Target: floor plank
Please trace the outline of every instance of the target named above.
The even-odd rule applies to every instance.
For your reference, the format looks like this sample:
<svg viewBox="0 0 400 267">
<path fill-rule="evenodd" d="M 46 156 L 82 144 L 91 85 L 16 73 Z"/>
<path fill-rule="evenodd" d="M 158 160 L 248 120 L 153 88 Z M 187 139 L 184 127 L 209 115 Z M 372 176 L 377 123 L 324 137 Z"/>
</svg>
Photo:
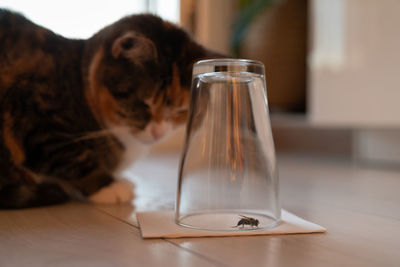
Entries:
<svg viewBox="0 0 400 267">
<path fill-rule="evenodd" d="M 280 157 L 281 194 L 283 207 L 304 218 L 328 228 L 327 234 L 290 235 L 255 237 L 207 238 L 173 239 L 168 240 L 180 247 L 207 257 L 229 266 L 248 266 L 256 264 L 260 266 L 349 266 L 398 266 L 400 259 L 397 250 L 400 239 L 399 209 L 395 209 L 400 202 L 400 198 L 396 191 L 400 185 L 400 172 L 396 170 L 370 169 L 339 160 L 292 157 Z M 170 158 L 161 165 L 162 159 L 157 157 L 147 159 L 145 163 L 133 168 L 138 186 L 138 197 L 135 203 L 139 203 L 138 209 L 172 209 L 176 184 L 176 161 Z M 135 216 L 125 209 L 116 210 L 110 207 L 101 207 L 104 211 L 130 223 L 137 225 Z M 156 171 L 152 170 L 151 165 L 158 166 Z"/>
<path fill-rule="evenodd" d="M 398 189 L 400 185 L 400 169 L 371 168 L 367 166 L 360 165 L 344 160 L 336 160 L 329 158 L 318 159 L 294 156 L 280 157 L 280 174 L 281 196 L 284 205 L 288 202 L 296 202 L 320 205 L 320 206 L 344 209 L 351 211 L 391 218 L 400 220 L 400 209 L 398 208 L 400 201 L 400 194 L 398 194 Z"/>
<path fill-rule="evenodd" d="M 171 241 L 184 247 L 225 263 L 229 262 L 229 266 L 249 266 L 256 262 L 261 266 L 398 266 L 400 258 L 398 254 L 398 246 L 400 238 L 400 224 L 394 220 L 368 215 L 356 214 L 352 212 L 337 210 L 311 209 L 293 205 L 290 210 L 295 210 L 297 214 L 313 221 L 317 220 L 329 230 L 324 234 L 281 235 L 277 236 L 223 238 L 203 239 L 175 239 Z M 338 221 L 338 218 L 347 218 L 347 221 Z"/>
<path fill-rule="evenodd" d="M 400 171 L 396 170 L 374 169 L 358 166 L 346 161 L 285 156 L 279 158 L 282 206 L 291 212 L 327 228 L 328 232 L 323 234 L 283 235 L 249 237 L 170 239 L 143 240 L 140 235 L 135 214 L 137 210 L 170 210 L 174 207 L 178 162 L 178 155 L 152 155 L 139 161 L 127 175 L 136 183 L 136 199 L 129 205 L 92 205 L 73 203 L 66 205 L 20 211 L 0 211 L 0 266 L 62 266 L 66 265 L 91 266 L 169 266 L 353 266 L 398 266 L 400 259 L 398 248 L 400 241 L 400 211 L 398 207 L 400 196 L 397 192 L 400 187 Z"/>
<path fill-rule="evenodd" d="M 0 211 L 0 266 L 169 266 L 188 266 L 188 264 L 196 266 L 218 266 L 218 264 L 203 257 L 189 252 L 163 240 L 142 240 L 139 230 L 135 227 L 112 217 L 86 204 L 73 203 L 65 205 L 17 211 Z"/>
</svg>

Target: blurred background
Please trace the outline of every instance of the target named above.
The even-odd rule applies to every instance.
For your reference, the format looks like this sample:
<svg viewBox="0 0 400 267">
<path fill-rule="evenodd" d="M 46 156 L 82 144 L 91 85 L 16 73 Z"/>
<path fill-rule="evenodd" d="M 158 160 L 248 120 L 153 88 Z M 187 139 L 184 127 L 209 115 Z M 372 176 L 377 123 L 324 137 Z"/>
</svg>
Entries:
<svg viewBox="0 0 400 267">
<path fill-rule="evenodd" d="M 297 153 L 316 156 L 330 156 L 349 159 L 362 163 L 378 166 L 400 167 L 400 15 L 400 0 L 126 0 L 100 1 L 0 0 L 0 7 L 7 7 L 21 12 L 33 21 L 67 37 L 76 38 L 87 38 L 104 26 L 127 14 L 151 12 L 182 26 L 200 43 L 217 51 L 241 58 L 248 58 L 262 61 L 266 67 L 267 91 L 275 142 L 278 153 Z M 180 142 L 183 133 L 179 132 L 171 142 Z"/>
</svg>

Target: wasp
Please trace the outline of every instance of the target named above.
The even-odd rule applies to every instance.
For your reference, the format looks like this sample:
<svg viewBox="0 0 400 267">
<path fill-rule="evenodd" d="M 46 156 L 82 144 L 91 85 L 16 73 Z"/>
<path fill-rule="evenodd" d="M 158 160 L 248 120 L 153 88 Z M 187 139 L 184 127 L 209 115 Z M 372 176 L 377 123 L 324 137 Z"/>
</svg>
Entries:
<svg viewBox="0 0 400 267">
<path fill-rule="evenodd" d="M 242 226 L 243 229 L 245 225 L 249 225 L 253 228 L 254 227 L 258 228 L 259 222 L 260 221 L 254 218 L 250 217 L 248 217 L 243 215 L 239 215 L 241 218 L 238 222 L 236 226 L 233 227 L 237 227 Z"/>
</svg>

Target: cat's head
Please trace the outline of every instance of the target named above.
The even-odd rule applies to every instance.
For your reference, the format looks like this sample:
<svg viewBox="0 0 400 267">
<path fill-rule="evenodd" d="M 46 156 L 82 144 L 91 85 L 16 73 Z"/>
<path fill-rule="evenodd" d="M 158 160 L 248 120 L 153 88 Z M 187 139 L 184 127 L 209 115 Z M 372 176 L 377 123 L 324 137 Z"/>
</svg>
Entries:
<svg viewBox="0 0 400 267">
<path fill-rule="evenodd" d="M 102 30 L 88 40 L 85 52 L 84 70 L 86 83 L 86 96 L 90 106 L 99 121 L 108 127 L 128 127 L 131 134 L 143 142 L 153 142 L 165 136 L 172 129 L 182 124 L 186 121 L 188 110 L 192 67 L 195 62 L 201 59 L 219 57 L 216 53 L 210 52 L 194 42 L 184 31 L 172 24 L 152 15 L 135 15 L 126 17 Z"/>
</svg>

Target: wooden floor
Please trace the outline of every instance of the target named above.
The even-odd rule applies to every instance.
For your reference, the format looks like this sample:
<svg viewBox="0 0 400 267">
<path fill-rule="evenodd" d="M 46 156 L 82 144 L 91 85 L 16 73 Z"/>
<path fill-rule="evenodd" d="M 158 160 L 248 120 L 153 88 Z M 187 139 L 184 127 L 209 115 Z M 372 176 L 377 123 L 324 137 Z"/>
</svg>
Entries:
<svg viewBox="0 0 400 267">
<path fill-rule="evenodd" d="M 293 213 L 327 228 L 328 232 L 324 234 L 308 234 L 244 237 L 164 239 L 142 240 L 135 216 L 135 210 L 164 210 L 173 209 L 176 186 L 176 175 L 178 163 L 177 154 L 166 154 L 160 153 L 151 155 L 137 163 L 134 168 L 136 187 L 136 198 L 132 205 L 113 206 L 98 206 L 82 203 L 72 203 L 58 206 L 17 211 L 0 211 L 0 266 L 199 266 L 378 266 L 400 266 L 400 171 L 368 168 L 354 165 L 347 161 L 330 159 L 305 158 L 298 156 L 279 156 L 282 207 Z"/>
</svg>

